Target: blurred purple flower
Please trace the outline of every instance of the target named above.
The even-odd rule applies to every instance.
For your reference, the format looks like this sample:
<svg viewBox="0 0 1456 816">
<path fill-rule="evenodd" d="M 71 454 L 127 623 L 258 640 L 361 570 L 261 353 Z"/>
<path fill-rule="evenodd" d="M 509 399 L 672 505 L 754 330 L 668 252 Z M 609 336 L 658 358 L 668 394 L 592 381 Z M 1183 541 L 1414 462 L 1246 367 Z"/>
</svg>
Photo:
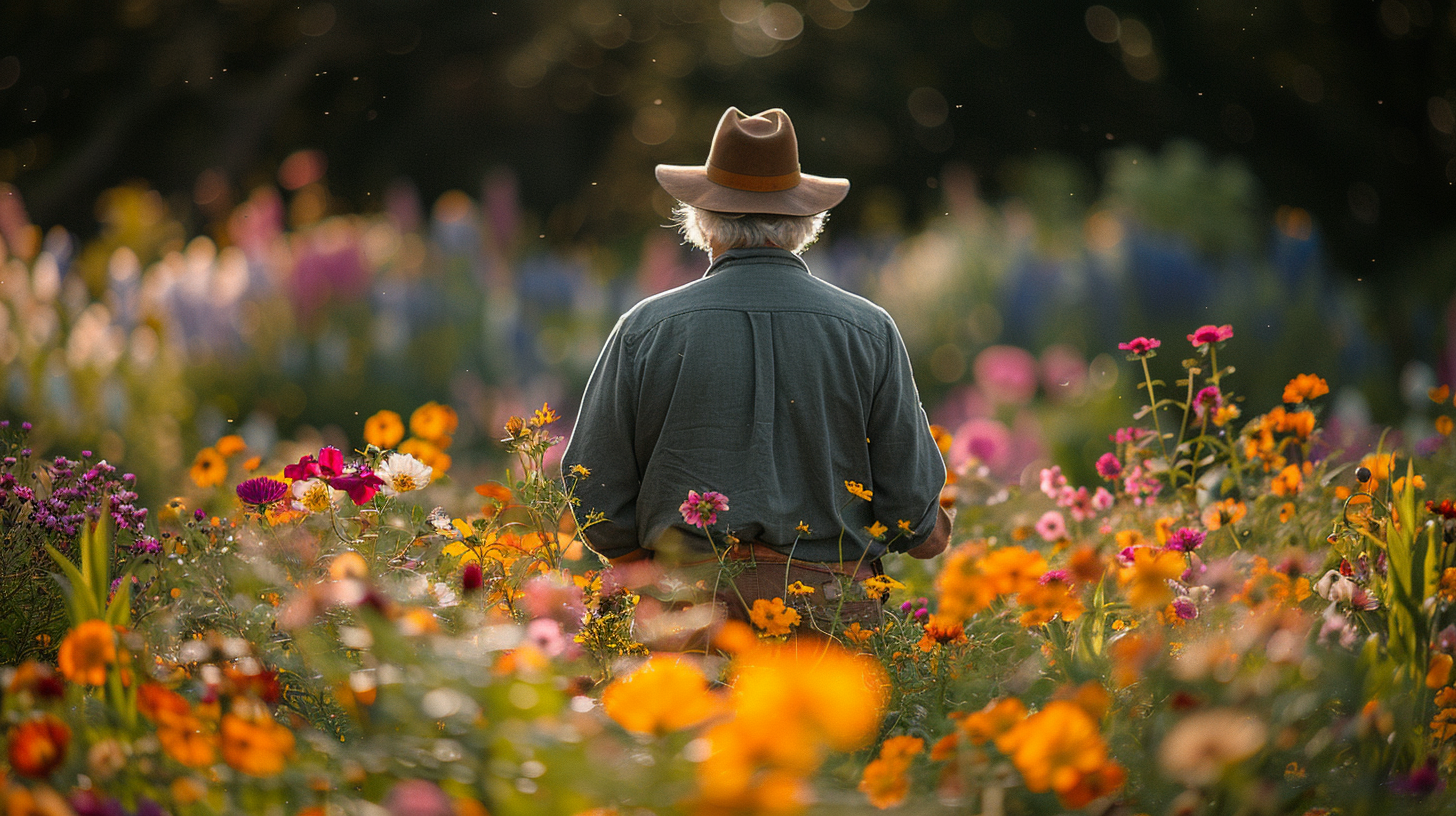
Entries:
<svg viewBox="0 0 1456 816">
<path fill-rule="evenodd" d="M 1206 532 L 1182 526 L 1170 534 L 1166 545 L 1166 549 L 1185 553 L 1192 552 L 1201 546 L 1206 536 Z"/>
</svg>

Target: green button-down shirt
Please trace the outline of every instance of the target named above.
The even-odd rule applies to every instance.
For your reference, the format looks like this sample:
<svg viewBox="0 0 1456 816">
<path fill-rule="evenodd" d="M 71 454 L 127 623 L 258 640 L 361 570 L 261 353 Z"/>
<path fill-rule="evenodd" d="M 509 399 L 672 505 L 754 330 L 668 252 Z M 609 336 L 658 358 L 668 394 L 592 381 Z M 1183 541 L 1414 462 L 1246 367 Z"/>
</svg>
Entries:
<svg viewBox="0 0 1456 816">
<path fill-rule="evenodd" d="M 603 520 L 584 529 L 588 542 L 601 555 L 613 559 L 639 548 L 662 549 L 679 540 L 692 551 L 709 553 L 708 541 L 678 511 L 690 490 L 724 493 L 731 509 L 719 515 L 713 540 L 721 548 L 725 531 L 810 561 L 850 561 L 913 548 L 933 530 L 946 471 L 919 400 L 904 343 L 891 317 L 877 305 L 813 276 L 800 257 L 774 247 L 722 252 L 699 280 L 643 300 L 622 316 L 609 337 L 588 382 L 575 428 L 563 458 L 563 473 L 580 464 L 591 473 L 574 481 L 580 522 L 595 510 Z M 869 503 L 847 491 L 846 481 L 858 482 L 874 494 Z M 865 530 L 877 522 L 887 530 L 877 541 Z"/>
</svg>

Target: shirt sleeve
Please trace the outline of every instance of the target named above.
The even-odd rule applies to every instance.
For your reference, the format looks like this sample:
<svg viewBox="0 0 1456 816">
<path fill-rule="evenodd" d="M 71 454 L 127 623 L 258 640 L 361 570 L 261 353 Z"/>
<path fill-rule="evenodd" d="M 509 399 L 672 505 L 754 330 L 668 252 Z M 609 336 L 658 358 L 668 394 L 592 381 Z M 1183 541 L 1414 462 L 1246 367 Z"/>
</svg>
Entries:
<svg viewBox="0 0 1456 816">
<path fill-rule="evenodd" d="M 625 315 L 612 330 L 587 382 L 576 424 L 562 458 L 562 473 L 577 502 L 574 510 L 578 525 L 591 548 L 604 558 L 616 558 L 639 548 L 636 509 L 640 480 L 634 445 L 637 391 L 636 374 L 624 333 Z M 587 470 L 587 475 L 572 474 L 578 466 Z"/>
<path fill-rule="evenodd" d="M 874 497 L 872 505 L 877 520 L 888 528 L 891 551 L 903 552 L 924 541 L 935 528 L 940 496 L 946 477 L 945 467 L 918 394 L 907 350 L 895 324 L 887 315 L 885 376 L 876 392 L 869 416 L 869 445 Z"/>
</svg>

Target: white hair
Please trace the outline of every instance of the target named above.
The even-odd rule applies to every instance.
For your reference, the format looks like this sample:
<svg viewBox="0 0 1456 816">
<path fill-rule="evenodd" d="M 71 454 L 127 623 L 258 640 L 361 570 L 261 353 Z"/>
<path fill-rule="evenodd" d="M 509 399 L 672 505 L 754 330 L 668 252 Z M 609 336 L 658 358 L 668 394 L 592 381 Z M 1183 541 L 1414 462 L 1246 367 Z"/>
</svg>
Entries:
<svg viewBox="0 0 1456 816">
<path fill-rule="evenodd" d="M 765 214 L 738 214 L 709 211 L 680 202 L 673 210 L 672 219 L 684 236 L 687 243 L 711 254 L 715 246 L 720 250 L 772 245 L 799 254 L 819 238 L 828 213 L 804 216 Z"/>
</svg>

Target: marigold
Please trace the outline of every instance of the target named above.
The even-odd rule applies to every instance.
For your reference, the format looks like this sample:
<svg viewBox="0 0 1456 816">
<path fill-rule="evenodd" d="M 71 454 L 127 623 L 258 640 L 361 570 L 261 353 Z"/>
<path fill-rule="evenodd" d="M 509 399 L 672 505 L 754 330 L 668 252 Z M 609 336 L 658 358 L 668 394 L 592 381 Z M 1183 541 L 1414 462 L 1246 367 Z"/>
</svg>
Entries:
<svg viewBox="0 0 1456 816">
<path fill-rule="evenodd" d="M 996 594 L 990 583 L 983 574 L 980 565 L 984 548 L 977 542 L 968 542 L 953 548 L 946 556 L 940 572 L 935 579 L 939 612 L 944 618 L 965 621 L 978 612 L 986 608 L 994 601 Z"/>
<path fill-rule="evenodd" d="M 749 613 L 750 620 L 764 635 L 774 637 L 786 635 L 801 622 L 801 617 L 796 610 L 786 607 L 783 598 L 767 600 L 760 598 L 755 600 Z"/>
<path fill-rule="evenodd" d="M 1048 623 L 1059 616 L 1067 622 L 1075 621 L 1085 611 L 1085 607 L 1072 590 L 1072 586 L 1061 580 L 1051 580 L 1028 587 L 1018 594 L 1018 600 L 1021 605 L 1028 608 L 1020 617 L 1019 623 L 1024 627 L 1031 628 Z"/>
<path fill-rule="evenodd" d="M 1434 419 L 1434 428 L 1439 435 L 1448 436 L 1456 429 L 1456 421 L 1447 415 L 1440 415 Z"/>
<path fill-rule="evenodd" d="M 289 729 L 273 720 L 265 709 L 250 712 L 247 718 L 233 712 L 222 716 L 220 730 L 222 755 L 225 761 L 235 769 L 255 777 L 270 777 L 282 772 L 295 747 L 295 737 Z"/>
<path fill-rule="evenodd" d="M 1329 393 L 1329 389 L 1325 380 L 1313 374 L 1298 374 L 1285 387 L 1283 393 L 1283 402 L 1289 404 L 1297 404 L 1311 400 Z"/>
<path fill-rule="evenodd" d="M 944 619 L 932 614 L 925 624 L 922 637 L 917 646 L 920 651 L 928 653 L 933 651 L 937 645 L 947 645 L 962 644 L 968 641 L 962 622 Z"/>
<path fill-rule="evenodd" d="M 411 436 L 398 446 L 398 452 L 412 456 L 431 468 L 436 477 L 448 472 L 453 462 L 452 457 L 443 450 L 443 446 L 430 441 Z"/>
<path fill-rule="evenodd" d="M 1437 404 L 1443 404 L 1451 395 L 1451 390 L 1450 386 L 1446 384 L 1428 389 L 1428 396 L 1430 400 Z"/>
<path fill-rule="evenodd" d="M 862 645 L 869 641 L 879 630 L 877 629 L 865 629 L 857 622 L 855 622 L 841 632 L 845 640 L 856 645 Z"/>
<path fill-rule="evenodd" d="M 377 412 L 366 420 L 363 433 L 366 443 L 380 449 L 391 449 L 404 438 L 405 428 L 401 415 L 391 410 L 385 409 Z"/>
<path fill-rule="evenodd" d="M 62 674 L 73 683 L 94 686 L 100 686 L 106 684 L 108 669 L 117 662 L 117 634 L 111 625 L 102 620 L 92 619 L 83 622 L 69 632 L 59 647 L 58 666 Z"/>
<path fill-rule="evenodd" d="M 1433 690 L 1442 688 L 1449 682 L 1453 665 L 1453 657 L 1449 654 L 1438 652 L 1431 655 L 1428 665 L 1427 673 L 1425 677 L 1425 685 Z"/>
<path fill-rule="evenodd" d="M 409 422 L 409 430 L 413 436 L 442 448 L 450 447 L 451 437 L 458 428 L 458 416 L 453 408 L 431 401 L 419 407 L 412 413 Z"/>
<path fill-rule="evenodd" d="M 996 739 L 997 749 L 1009 755 L 1029 790 L 1035 792 L 1053 790 L 1060 794 L 1074 789 L 1085 775 L 1098 771 L 1107 760 L 1107 752 L 1096 722 L 1079 706 L 1071 702 L 1054 700 Z"/>
<path fill-rule="evenodd" d="M 1012 595 L 1036 584 L 1040 577 L 1049 568 L 1046 560 L 1040 553 L 1017 546 L 994 549 L 980 561 L 979 569 L 995 593 L 1001 595 Z"/>
<path fill-rule="evenodd" d="M 71 736 L 71 730 L 62 720 L 51 714 L 47 713 L 26 720 L 11 728 L 7 737 L 7 754 L 10 766 L 18 774 L 33 778 L 45 778 L 63 762 Z"/>
<path fill-rule="evenodd" d="M 786 591 L 788 594 L 796 596 L 805 596 L 814 594 L 816 591 L 814 587 L 808 586 L 801 581 L 795 581 L 794 583 L 787 586 Z"/>
<path fill-rule="evenodd" d="M 247 449 L 246 443 L 242 436 L 235 434 L 230 434 L 224 436 L 217 440 L 213 447 L 219 455 L 225 458 L 230 457 Z"/>
<path fill-rule="evenodd" d="M 228 470 L 224 457 L 213 447 L 204 448 L 198 452 L 189 471 L 189 476 L 197 486 L 204 489 L 214 487 L 226 481 Z"/>
<path fill-rule="evenodd" d="M 1156 551 L 1146 548 L 1135 550 L 1132 564 L 1120 571 L 1119 579 L 1122 584 L 1128 587 L 1128 601 L 1135 608 L 1160 608 L 1172 600 L 1174 592 L 1169 582 L 1180 578 L 1187 567 L 1186 558 L 1182 553 L 1174 551 Z"/>
<path fill-rule="evenodd" d="M 858 788 L 865 793 L 871 804 L 880 809 L 885 809 L 902 804 L 908 794 L 909 786 L 908 772 L 913 757 L 923 751 L 924 741 L 920 738 L 901 735 L 888 738 L 882 746 L 878 757 L 866 765 Z"/>
<path fill-rule="evenodd" d="M 1097 799 L 1114 794 L 1124 786 L 1127 776 L 1125 768 L 1115 761 L 1109 760 L 1094 771 L 1080 774 L 1078 781 L 1069 788 L 1058 791 L 1058 797 L 1063 807 L 1071 809 L 1082 808 Z"/>
<path fill-rule="evenodd" d="M 1245 503 L 1233 498 L 1228 498 L 1215 502 L 1207 506 L 1201 516 L 1204 526 L 1210 531 L 1216 531 L 1222 527 L 1236 523 L 1244 518 L 1247 513 L 1247 507 Z"/>
<path fill-rule="evenodd" d="M 860 482 L 846 480 L 844 483 L 846 488 L 851 494 L 860 498 L 867 502 L 872 501 L 873 495 L 873 491 L 864 487 Z"/>
<path fill-rule="evenodd" d="M 996 739 L 1013 728 L 1026 718 L 1028 711 L 1026 707 L 1017 697 L 1004 697 L 992 701 L 980 710 L 961 718 L 958 727 L 972 745 L 980 745 Z"/>
<path fill-rule="evenodd" d="M 874 521 L 871 525 L 864 528 L 865 531 L 871 538 L 878 539 L 882 538 L 889 529 L 878 521 Z"/>
<path fill-rule="evenodd" d="M 707 680 L 699 670 L 675 657 L 655 656 L 630 673 L 613 680 L 602 693 L 601 701 L 605 713 L 625 729 L 634 733 L 661 735 L 697 726 L 724 710 L 723 701 L 710 691 Z"/>
</svg>

